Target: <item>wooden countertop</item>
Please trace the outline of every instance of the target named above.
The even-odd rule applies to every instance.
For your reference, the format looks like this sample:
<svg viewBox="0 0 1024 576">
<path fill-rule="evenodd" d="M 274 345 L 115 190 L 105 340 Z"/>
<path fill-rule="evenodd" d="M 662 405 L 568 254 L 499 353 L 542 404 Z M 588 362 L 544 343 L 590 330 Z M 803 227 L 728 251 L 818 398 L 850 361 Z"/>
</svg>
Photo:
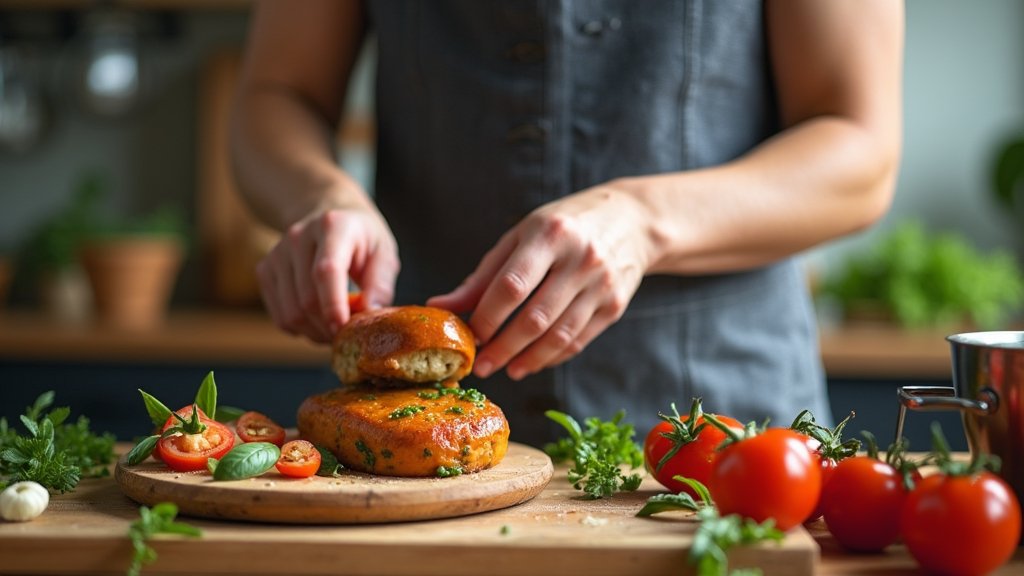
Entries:
<svg viewBox="0 0 1024 576">
<path fill-rule="evenodd" d="M 642 519 L 632 516 L 643 501 L 658 489 L 647 481 L 638 493 L 623 494 L 609 500 L 579 501 L 565 479 L 565 468 L 558 467 L 550 485 L 536 499 L 508 509 L 461 518 L 396 524 L 352 526 L 297 526 L 182 519 L 204 530 L 201 540 L 161 535 L 152 540 L 159 560 L 143 569 L 145 574 L 271 574 L 461 574 L 586 574 L 590 576 L 632 574 L 685 574 L 687 520 L 677 517 Z M 55 496 L 44 515 L 29 523 L 0 523 L 0 573 L 47 574 L 123 574 L 132 552 L 126 535 L 130 522 L 139 516 L 136 505 L 122 495 L 112 478 L 84 480 L 74 492 Z M 783 547 L 757 551 L 738 549 L 731 557 L 735 567 L 741 564 L 762 566 L 766 576 L 809 574 L 834 576 L 870 573 L 879 576 L 916 573 L 915 563 L 902 546 L 893 546 L 880 554 L 850 554 L 843 551 L 820 524 L 791 530 Z M 993 574 L 1003 576 L 1024 572 L 1024 549 L 1020 549 L 1013 560 Z"/>
<path fill-rule="evenodd" d="M 328 361 L 328 349 L 278 331 L 263 313 L 256 311 L 208 310 L 178 310 L 172 312 L 162 329 L 148 332 L 126 332 L 89 324 L 63 324 L 36 312 L 8 311 L 0 313 L 0 358 L 44 360 L 108 361 L 231 362 L 246 364 L 276 364 L 298 366 L 324 366 Z M 863 325 L 822 328 L 821 353 L 828 376 L 842 378 L 948 378 L 950 374 L 949 348 L 945 338 L 947 331 L 905 331 L 886 326 Z"/>
</svg>

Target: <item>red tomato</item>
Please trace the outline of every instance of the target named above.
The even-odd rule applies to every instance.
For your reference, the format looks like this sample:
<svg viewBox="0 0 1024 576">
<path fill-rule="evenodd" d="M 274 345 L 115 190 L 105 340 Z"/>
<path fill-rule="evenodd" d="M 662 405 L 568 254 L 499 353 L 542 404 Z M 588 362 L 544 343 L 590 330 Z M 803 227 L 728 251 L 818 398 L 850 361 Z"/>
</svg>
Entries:
<svg viewBox="0 0 1024 576">
<path fill-rule="evenodd" d="M 889 464 L 869 456 L 854 456 L 840 461 L 822 491 L 821 506 L 827 527 L 839 543 L 846 548 L 859 551 L 879 551 L 896 541 L 899 535 L 899 516 L 901 507 L 907 495 L 900 473 Z"/>
<path fill-rule="evenodd" d="M 291 440 L 281 448 L 281 455 L 275 466 L 280 473 L 286 476 L 302 478 L 313 476 L 319 468 L 321 463 L 321 455 L 314 445 L 304 440 Z"/>
<path fill-rule="evenodd" d="M 286 433 L 284 428 L 262 413 L 254 411 L 247 411 L 239 417 L 236 424 L 236 431 L 242 442 L 266 442 L 271 443 L 279 447 L 283 445 Z"/>
<path fill-rule="evenodd" d="M 815 506 L 821 485 L 821 472 L 802 435 L 785 428 L 771 428 L 756 435 L 731 443 L 721 450 L 713 462 L 709 489 L 722 515 L 735 513 L 759 522 L 774 518 L 777 527 L 784 531 L 805 521 Z"/>
<path fill-rule="evenodd" d="M 903 507 L 900 520 L 902 537 L 912 556 L 927 570 L 942 574 L 984 574 L 992 571 L 1007 561 L 1017 548 L 1021 531 L 1021 512 L 1019 503 L 1013 492 L 1003 480 L 987 471 L 964 476 L 932 475 L 922 479 L 908 497 Z"/>
<path fill-rule="evenodd" d="M 661 462 L 677 442 L 663 434 L 673 434 L 675 427 L 670 421 L 662 421 L 655 425 L 646 436 L 644 447 L 644 459 L 647 470 L 663 486 L 676 493 L 685 492 L 697 498 L 693 490 L 685 484 L 672 478 L 677 475 L 697 480 L 706 486 L 710 484 L 712 463 L 718 447 L 726 439 L 726 434 L 705 421 L 702 415 L 696 419 L 695 427 L 703 426 L 689 442 L 681 445 L 677 452 L 664 462 Z M 719 421 L 738 431 L 743 430 L 743 425 L 735 419 L 724 416 L 716 416 Z M 688 423 L 690 415 L 681 415 L 678 419 L 683 423 Z"/>
<path fill-rule="evenodd" d="M 821 491 L 815 507 L 806 522 L 811 522 L 824 516 L 823 502 L 824 500 L 822 496 L 827 486 L 831 481 L 839 463 L 835 459 L 822 457 L 820 453 L 814 452 L 814 459 L 818 462 L 821 473 Z"/>
<path fill-rule="evenodd" d="M 160 458 L 172 469 L 178 471 L 206 470 L 208 458 L 221 458 L 233 447 L 235 440 L 234 433 L 226 426 L 211 419 L 202 419 L 201 423 L 205 426 L 205 430 L 197 434 L 185 434 L 177 433 L 158 440 L 157 449 Z"/>
<path fill-rule="evenodd" d="M 350 292 L 348 295 L 348 302 L 350 314 L 354 314 L 366 310 L 367 308 L 365 300 L 361 292 Z"/>
</svg>

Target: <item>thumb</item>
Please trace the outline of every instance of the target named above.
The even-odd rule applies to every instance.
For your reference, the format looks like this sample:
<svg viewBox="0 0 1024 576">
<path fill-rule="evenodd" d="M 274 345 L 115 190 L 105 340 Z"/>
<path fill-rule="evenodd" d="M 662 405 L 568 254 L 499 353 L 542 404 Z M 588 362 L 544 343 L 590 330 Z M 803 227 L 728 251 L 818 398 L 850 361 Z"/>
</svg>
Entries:
<svg viewBox="0 0 1024 576">
<path fill-rule="evenodd" d="M 397 257 L 390 257 L 379 254 L 375 254 L 367 264 L 361 277 L 357 281 L 361 289 L 367 308 L 376 308 L 391 305 L 393 301 L 397 276 L 400 269 L 400 264 Z"/>
</svg>

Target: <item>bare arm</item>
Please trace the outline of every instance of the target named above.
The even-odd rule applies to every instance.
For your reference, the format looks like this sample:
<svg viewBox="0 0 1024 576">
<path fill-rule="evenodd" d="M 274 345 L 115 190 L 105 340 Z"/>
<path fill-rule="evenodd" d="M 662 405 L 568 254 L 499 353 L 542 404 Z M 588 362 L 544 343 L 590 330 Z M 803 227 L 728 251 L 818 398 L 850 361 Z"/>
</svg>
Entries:
<svg viewBox="0 0 1024 576">
<path fill-rule="evenodd" d="M 505 235 L 457 290 L 428 302 L 460 311 L 473 311 L 469 325 L 485 345 L 478 354 L 475 371 L 482 378 L 506 365 L 513 379 L 570 359 L 623 314 L 645 274 L 703 274 L 738 270 L 767 264 L 828 240 L 867 227 L 883 215 L 891 202 L 900 151 L 903 6 L 896 0 L 768 0 L 766 11 L 769 44 L 784 130 L 735 161 L 707 169 L 614 180 L 540 207 Z"/>
<path fill-rule="evenodd" d="M 264 302 L 275 323 L 283 330 L 325 343 L 350 316 L 347 296 L 350 280 L 359 285 L 369 305 L 390 304 L 399 267 L 396 243 L 385 220 L 361 186 L 336 165 L 334 139 L 340 119 L 347 83 L 365 34 L 364 5 L 357 0 L 261 0 L 255 13 L 230 135 L 236 176 L 243 195 L 261 218 L 286 234 L 259 264 L 256 270 Z"/>
<path fill-rule="evenodd" d="M 775 0 L 766 5 L 768 33 L 784 131 L 733 163 L 705 170 L 615 182 L 638 200 L 648 214 L 662 216 L 649 231 L 653 257 L 647 268 L 647 273 L 703 273 L 733 270 L 765 264 L 823 242 L 867 227 L 885 214 L 893 194 L 901 142 L 901 90 L 903 31 L 903 3 L 891 0 Z"/>
</svg>

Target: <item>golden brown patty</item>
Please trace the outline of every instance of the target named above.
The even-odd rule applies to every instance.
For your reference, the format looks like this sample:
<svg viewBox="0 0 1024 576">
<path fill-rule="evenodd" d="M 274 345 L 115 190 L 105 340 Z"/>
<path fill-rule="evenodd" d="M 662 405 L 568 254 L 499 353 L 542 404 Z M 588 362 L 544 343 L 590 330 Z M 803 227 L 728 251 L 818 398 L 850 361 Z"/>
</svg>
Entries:
<svg viewBox="0 0 1024 576">
<path fill-rule="evenodd" d="M 332 366 L 343 385 L 353 385 L 369 382 L 380 384 L 399 381 L 404 384 L 417 384 L 443 381 L 458 382 L 471 371 L 475 355 L 475 344 L 472 332 L 460 318 L 447 310 L 420 306 L 402 306 L 376 309 L 358 313 L 340 329 L 334 340 Z"/>
<path fill-rule="evenodd" d="M 474 389 L 424 387 L 385 389 L 365 387 L 340 388 L 307 398 L 298 410 L 297 421 L 300 437 L 331 450 L 343 465 L 351 469 L 389 476 L 427 477 L 476 472 L 497 465 L 507 452 L 509 428 L 501 409 Z"/>
</svg>

